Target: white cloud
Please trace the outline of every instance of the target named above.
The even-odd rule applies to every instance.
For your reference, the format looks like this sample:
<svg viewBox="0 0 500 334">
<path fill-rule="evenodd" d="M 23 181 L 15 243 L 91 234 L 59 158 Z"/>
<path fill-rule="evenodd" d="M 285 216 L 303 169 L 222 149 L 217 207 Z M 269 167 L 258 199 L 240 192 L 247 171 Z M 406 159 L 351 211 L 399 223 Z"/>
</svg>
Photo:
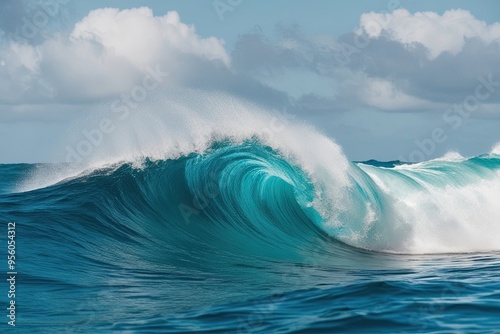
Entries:
<svg viewBox="0 0 500 334">
<path fill-rule="evenodd" d="M 184 62 L 203 61 L 219 63 L 224 67 L 229 67 L 231 59 L 224 48 L 224 42 L 213 37 L 205 38 L 198 36 L 194 27 L 181 22 L 177 12 L 169 12 L 163 16 L 154 16 L 150 8 L 139 8 L 123 10 L 108 8 L 94 10 L 74 26 L 70 36 L 56 35 L 37 45 L 33 45 L 11 41 L 4 41 L 4 46 L 0 51 L 0 59 L 4 65 L 0 67 L 0 100 L 13 103 L 20 102 L 27 103 L 54 98 L 64 100 L 90 101 L 107 97 L 127 91 L 144 77 L 144 70 L 147 66 L 154 67 L 159 66 L 165 71 L 175 71 L 178 76 L 190 68 L 189 64 L 179 68 L 181 58 Z M 172 76 L 168 79 L 175 81 L 181 78 Z"/>
<path fill-rule="evenodd" d="M 467 39 L 478 38 L 488 45 L 492 43 L 500 43 L 500 23 L 496 23 L 489 25 L 475 18 L 469 11 L 460 9 L 446 11 L 442 16 L 434 12 L 419 12 L 412 14 L 403 8 L 390 13 L 384 14 L 371 12 L 362 15 L 360 21 L 360 29 L 358 33 L 363 32 L 374 39 L 383 36 L 411 47 L 412 44 L 419 43 L 425 46 L 429 51 L 429 59 L 434 59 L 444 52 L 449 52 L 454 55 L 461 52 Z"/>
<path fill-rule="evenodd" d="M 38 49 L 32 47 L 25 44 L 16 43 L 12 43 L 10 46 L 9 54 L 12 58 L 9 60 L 13 63 L 18 66 L 22 66 L 31 71 L 36 72 L 42 57 Z"/>
<path fill-rule="evenodd" d="M 408 110 L 429 109 L 437 106 L 437 104 L 406 94 L 402 89 L 390 81 L 378 78 L 366 78 L 359 89 L 359 94 L 361 98 L 367 105 L 384 110 L 396 111 L 399 110 Z"/>
<path fill-rule="evenodd" d="M 134 63 L 141 65 L 155 61 L 161 56 L 164 47 L 199 56 L 211 60 L 219 60 L 228 65 L 230 60 L 221 40 L 211 37 L 204 39 L 197 35 L 194 27 L 182 23 L 177 12 L 173 11 L 156 18 L 149 7 L 138 8 L 123 10 L 112 8 L 105 8 L 92 11 L 83 20 L 76 24 L 70 38 L 76 40 L 96 41 L 119 56 L 125 57 Z"/>
</svg>

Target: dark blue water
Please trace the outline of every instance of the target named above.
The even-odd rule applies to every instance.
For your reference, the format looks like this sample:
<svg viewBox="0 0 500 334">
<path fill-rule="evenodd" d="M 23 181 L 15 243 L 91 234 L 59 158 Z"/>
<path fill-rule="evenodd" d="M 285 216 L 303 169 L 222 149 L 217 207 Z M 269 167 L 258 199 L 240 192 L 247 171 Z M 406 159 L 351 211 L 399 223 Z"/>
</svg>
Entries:
<svg viewBox="0 0 500 334">
<path fill-rule="evenodd" d="M 38 179 L 74 168 L 68 165 L 0 165 L 0 254 L 3 278 L 7 271 L 7 222 L 15 222 L 16 268 L 16 307 L 15 330 L 7 324 L 8 286 L 4 278 L 0 288 L 2 316 L 1 332 L 38 333 L 98 333 L 110 331 L 160 333 L 199 332 L 222 333 L 500 333 L 500 215 L 498 210 L 500 158 L 492 154 L 469 159 L 438 160 L 417 165 L 372 162 L 351 164 L 346 173 L 349 183 L 334 189 L 333 185 L 322 183 L 321 171 L 311 174 L 270 148 L 252 141 L 240 145 L 218 144 L 203 154 L 193 154 L 173 160 L 150 161 L 146 158 L 140 166 L 125 163 L 89 170 L 79 175 L 38 186 Z"/>
</svg>

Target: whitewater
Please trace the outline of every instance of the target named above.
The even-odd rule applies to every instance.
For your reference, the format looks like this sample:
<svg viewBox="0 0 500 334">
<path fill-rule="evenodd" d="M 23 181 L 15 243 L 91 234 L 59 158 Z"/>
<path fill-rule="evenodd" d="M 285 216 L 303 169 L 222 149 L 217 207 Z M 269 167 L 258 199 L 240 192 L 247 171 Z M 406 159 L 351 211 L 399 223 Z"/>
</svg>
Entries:
<svg viewBox="0 0 500 334">
<path fill-rule="evenodd" d="M 78 122 L 67 141 L 77 143 L 90 138 L 82 137 L 82 129 L 95 129 L 103 117 L 111 117 L 114 131 L 104 135 L 78 163 L 0 165 L 0 212 L 3 224 L 15 221 L 19 254 L 19 295 L 21 332 L 105 332 L 109 331 L 188 332 L 409 332 L 496 332 L 500 325 L 500 286 L 496 279 L 500 273 L 500 143 L 477 157 L 462 157 L 458 152 L 420 163 L 367 161 L 351 162 L 335 141 L 285 111 L 270 111 L 230 96 L 192 91 L 178 91 L 124 117 L 109 115 L 105 108 Z"/>
</svg>

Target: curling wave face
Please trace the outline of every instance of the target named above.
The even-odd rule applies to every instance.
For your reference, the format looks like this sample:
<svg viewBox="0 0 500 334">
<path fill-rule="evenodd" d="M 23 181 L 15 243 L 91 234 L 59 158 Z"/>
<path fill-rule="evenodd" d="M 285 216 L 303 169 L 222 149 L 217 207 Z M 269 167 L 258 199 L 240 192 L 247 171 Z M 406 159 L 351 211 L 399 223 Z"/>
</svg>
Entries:
<svg viewBox="0 0 500 334">
<path fill-rule="evenodd" d="M 208 244 L 207 237 L 228 247 L 246 248 L 250 252 L 266 253 L 269 246 L 274 252 L 295 253 L 318 236 L 329 238 L 359 249 L 396 253 L 455 253 L 500 250 L 500 208 L 497 204 L 500 191 L 499 144 L 487 155 L 466 159 L 457 154 L 449 154 L 442 158 L 417 164 L 398 164 L 388 167 L 349 162 L 337 144 L 311 127 L 296 121 L 293 115 L 283 112 L 271 112 L 232 97 L 203 92 L 181 90 L 159 98 L 159 107 L 142 110 L 114 123 L 117 129 L 81 163 L 40 167 L 11 191 L 24 192 L 39 189 L 50 190 L 55 184 L 58 191 L 72 193 L 75 186 L 88 194 L 87 202 L 94 203 L 95 193 L 101 193 L 102 200 L 94 205 L 110 205 L 99 210 L 118 225 L 126 221 L 140 229 L 151 228 L 160 225 L 176 227 L 166 237 L 169 243 L 178 243 L 194 234 L 200 236 L 200 244 Z M 113 211 L 124 207 L 119 220 Z M 108 184 L 114 185 L 110 190 L 119 193 L 105 193 Z M 90 179 L 96 184 L 94 188 L 88 187 Z M 96 125 L 102 115 L 96 114 Z"/>
<path fill-rule="evenodd" d="M 254 139 L 237 144 L 227 141 L 216 141 L 202 153 L 194 153 L 172 160 L 144 160 L 141 165 L 125 163 L 98 169 L 40 190 L 27 193 L 39 200 L 49 192 L 67 198 L 74 194 L 80 194 L 74 203 L 69 200 L 64 206 L 93 206 L 90 220 L 132 231 L 160 243 L 174 252 L 170 257 L 179 259 L 186 250 L 197 250 L 201 253 L 212 251 L 223 251 L 232 254 L 292 258 L 306 256 L 307 250 L 316 249 L 318 244 L 325 242 L 341 243 L 369 251 L 415 254 L 430 253 L 460 253 L 499 250 L 500 226 L 500 207 L 496 205 L 500 191 L 500 156 L 493 154 L 467 159 L 440 159 L 418 164 L 396 164 L 392 167 L 382 167 L 364 163 L 349 163 L 339 171 L 337 166 L 309 162 L 309 166 L 316 166 L 313 170 L 303 168 L 295 157 L 285 157 L 281 152 Z"/>
</svg>

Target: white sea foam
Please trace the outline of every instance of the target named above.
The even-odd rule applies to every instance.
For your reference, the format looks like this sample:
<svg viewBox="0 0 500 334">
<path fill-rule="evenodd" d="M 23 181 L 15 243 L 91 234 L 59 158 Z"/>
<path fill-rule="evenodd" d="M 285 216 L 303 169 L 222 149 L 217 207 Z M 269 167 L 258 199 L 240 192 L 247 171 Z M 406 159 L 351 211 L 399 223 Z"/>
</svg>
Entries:
<svg viewBox="0 0 500 334">
<path fill-rule="evenodd" d="M 376 182 L 381 197 L 386 205 L 376 224 L 379 225 L 377 238 L 370 237 L 358 246 L 375 250 L 414 254 L 437 253 L 458 253 L 492 251 L 500 251 L 500 205 L 500 171 L 491 171 L 475 170 L 457 161 L 440 172 L 439 168 L 443 168 L 442 162 L 436 161 L 434 166 L 431 162 L 417 170 L 397 170 L 389 171 L 372 167 L 361 166 Z M 434 167 L 440 167 L 435 171 Z"/>
<path fill-rule="evenodd" d="M 181 91 L 155 99 L 147 105 L 130 112 L 123 120 L 107 111 L 97 112 L 91 122 L 74 126 L 75 138 L 68 138 L 67 143 L 78 144 L 83 129 L 93 129 L 105 117 L 114 117 L 114 132 L 105 135 L 102 141 L 82 163 L 65 168 L 56 167 L 49 172 L 42 168 L 22 184 L 19 190 L 24 191 L 40 188 L 108 166 L 116 166 L 124 162 L 134 163 L 139 167 L 146 157 L 153 160 L 174 159 L 195 152 L 203 154 L 215 140 L 229 139 L 235 144 L 254 138 L 280 152 L 282 156 L 305 171 L 315 185 L 316 197 L 311 204 L 324 219 L 319 224 L 332 236 L 348 244 L 365 249 L 403 253 L 431 253 L 489 251 L 500 250 L 500 196 L 500 174 L 492 171 L 476 174 L 462 165 L 463 157 L 454 152 L 434 161 L 388 169 L 362 165 L 357 167 L 350 163 L 336 143 L 310 126 L 298 122 L 288 115 L 267 111 L 250 103 L 221 94 L 212 94 L 195 91 Z M 456 166 L 446 173 L 429 167 L 444 163 Z M 500 144 L 493 149 L 492 154 L 500 154 Z"/>
<path fill-rule="evenodd" d="M 490 153 L 490 154 L 499 155 L 500 155 L 500 142 L 496 144 L 492 149 Z"/>
<path fill-rule="evenodd" d="M 230 140 L 235 144 L 255 138 L 281 152 L 284 157 L 301 166 L 312 178 L 321 170 L 328 171 L 329 181 L 344 187 L 349 181 L 346 173 L 350 164 L 339 146 L 332 140 L 318 132 L 312 127 L 293 120 L 295 116 L 279 111 L 267 111 L 248 102 L 222 94 L 216 94 L 190 90 L 184 90 L 157 97 L 147 105 L 132 111 L 123 120 L 105 109 L 101 112 L 95 112 L 91 120 L 83 124 L 76 124 L 71 132 L 77 136 L 67 139 L 59 150 L 67 151 L 67 143 L 74 143 L 69 146 L 76 150 L 78 143 L 86 139 L 82 134 L 83 129 L 89 131 L 97 128 L 102 119 L 107 118 L 113 119 L 114 132 L 105 134 L 101 144 L 92 147 L 91 154 L 83 158 L 83 162 L 72 165 L 65 170 L 58 169 L 49 173 L 42 171 L 37 173 L 25 181 L 18 190 L 26 191 L 48 186 L 61 181 L 93 170 L 126 162 L 135 164 L 139 167 L 145 158 L 156 160 L 175 159 L 191 153 L 204 153 L 215 140 Z"/>
</svg>

